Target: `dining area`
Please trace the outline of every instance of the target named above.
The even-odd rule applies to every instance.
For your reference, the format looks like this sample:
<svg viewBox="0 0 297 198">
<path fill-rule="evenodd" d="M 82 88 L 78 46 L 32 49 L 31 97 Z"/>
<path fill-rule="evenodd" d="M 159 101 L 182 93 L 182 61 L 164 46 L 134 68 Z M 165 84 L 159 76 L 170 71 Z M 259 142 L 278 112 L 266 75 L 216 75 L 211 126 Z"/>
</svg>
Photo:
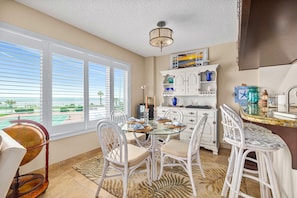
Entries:
<svg viewBox="0 0 297 198">
<path fill-rule="evenodd" d="M 190 141 L 188 142 L 180 139 L 179 135 L 187 127 L 183 122 L 183 113 L 175 109 L 171 109 L 166 112 L 163 117 L 154 116 L 156 118 L 150 121 L 146 115 L 140 119 L 132 117 L 128 118 L 122 111 L 116 110 L 111 113 L 111 119 L 98 121 L 97 130 L 104 159 L 104 165 L 96 194 L 97 198 L 103 183 L 106 178 L 116 176 L 107 174 L 109 168 L 116 170 L 123 180 L 123 191 L 122 197 L 128 197 L 129 179 L 134 173 L 142 172 L 146 174 L 145 180 L 148 188 L 155 182 L 161 181 L 164 176 L 164 171 L 174 170 L 174 167 L 179 167 L 190 184 L 190 197 L 200 197 L 199 192 L 205 190 L 197 188 L 201 183 L 209 181 L 209 170 L 206 166 L 206 173 L 202 166 L 208 163 L 200 159 L 201 140 L 208 118 L 207 114 L 200 118 L 193 129 Z M 281 189 L 272 163 L 273 159 L 273 153 L 284 148 L 286 144 L 278 135 L 274 134 L 268 129 L 252 123 L 248 123 L 243 120 L 237 112 L 227 105 L 223 104 L 220 109 L 224 134 L 223 140 L 231 146 L 226 168 L 224 168 L 220 176 L 221 186 L 216 192 L 224 197 L 230 197 L 253 196 L 246 190 L 241 190 L 248 187 L 241 187 L 251 181 L 259 187 L 257 196 L 266 197 L 281 197 Z M 246 163 L 252 163 L 255 167 L 248 167 Z M 199 173 L 199 185 L 197 182 L 197 170 Z M 255 154 L 255 158 L 251 157 L 250 154 Z"/>
<path fill-rule="evenodd" d="M 203 132 L 207 118 L 207 114 L 195 125 L 190 143 L 179 140 L 179 134 L 184 130 L 186 126 L 183 122 L 183 116 L 181 112 L 176 110 L 171 110 L 165 113 L 164 117 L 156 117 L 152 120 L 148 120 L 148 111 L 141 120 L 133 117 L 127 118 L 126 114 L 120 110 L 116 110 L 111 113 L 110 119 L 99 121 L 97 125 L 97 131 L 99 138 L 101 148 L 104 158 L 104 166 L 96 194 L 96 198 L 101 190 L 104 179 L 119 174 L 111 175 L 106 174 L 109 168 L 117 171 L 122 176 L 123 184 L 123 197 L 127 197 L 128 187 L 128 179 L 133 173 L 138 171 L 145 172 L 147 176 L 147 180 L 149 185 L 162 178 L 164 167 L 171 167 L 178 166 L 182 167 L 187 174 L 191 184 L 193 196 L 197 196 L 192 170 L 192 165 L 198 165 L 202 176 L 205 178 L 199 154 L 201 136 Z"/>
</svg>

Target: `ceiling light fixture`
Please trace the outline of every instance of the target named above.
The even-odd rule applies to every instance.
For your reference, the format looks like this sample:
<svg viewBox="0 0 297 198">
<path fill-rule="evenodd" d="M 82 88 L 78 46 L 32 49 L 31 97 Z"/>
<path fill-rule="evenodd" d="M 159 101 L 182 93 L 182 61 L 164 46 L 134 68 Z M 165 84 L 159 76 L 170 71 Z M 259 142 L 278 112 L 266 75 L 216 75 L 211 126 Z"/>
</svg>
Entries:
<svg viewBox="0 0 297 198">
<path fill-rule="evenodd" d="M 160 28 L 156 28 L 150 31 L 149 35 L 150 37 L 150 45 L 151 45 L 155 47 L 159 47 L 161 50 L 162 53 L 162 48 L 171 45 L 173 42 L 172 33 L 173 33 L 172 29 L 168 28 L 165 28 L 166 22 L 164 21 L 159 21 L 157 24 L 157 26 Z"/>
</svg>

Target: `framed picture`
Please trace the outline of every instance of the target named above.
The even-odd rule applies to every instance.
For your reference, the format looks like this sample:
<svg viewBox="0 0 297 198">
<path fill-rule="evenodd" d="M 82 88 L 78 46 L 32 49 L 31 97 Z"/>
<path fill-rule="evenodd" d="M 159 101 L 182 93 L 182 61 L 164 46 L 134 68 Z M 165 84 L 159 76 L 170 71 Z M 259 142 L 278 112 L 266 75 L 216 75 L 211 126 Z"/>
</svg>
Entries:
<svg viewBox="0 0 297 198">
<path fill-rule="evenodd" d="M 199 66 L 208 65 L 209 62 L 208 57 L 208 48 L 204 49 L 186 52 L 174 54 L 171 55 L 171 69 L 175 69 L 189 67 L 194 67 Z"/>
<path fill-rule="evenodd" d="M 248 101 L 248 86 L 239 86 L 235 87 L 235 103 L 238 103 L 243 106 L 247 105 Z"/>
</svg>

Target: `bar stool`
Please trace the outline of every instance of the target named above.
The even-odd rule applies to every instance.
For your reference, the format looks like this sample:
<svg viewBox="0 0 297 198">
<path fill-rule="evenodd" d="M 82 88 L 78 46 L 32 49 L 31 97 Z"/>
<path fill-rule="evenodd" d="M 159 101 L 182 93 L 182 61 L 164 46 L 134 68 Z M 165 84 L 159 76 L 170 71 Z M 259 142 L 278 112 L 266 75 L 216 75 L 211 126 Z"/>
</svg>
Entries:
<svg viewBox="0 0 297 198">
<path fill-rule="evenodd" d="M 272 152 L 276 151 L 285 146 L 284 142 L 280 137 L 261 127 L 251 124 L 243 124 L 243 122 L 239 115 L 226 105 L 220 107 L 222 115 L 222 122 L 224 130 L 224 141 L 232 145 L 232 151 L 231 149 L 230 159 L 227 171 L 223 188 L 221 195 L 226 197 L 228 190 L 230 190 L 229 195 L 231 198 L 240 196 L 245 197 L 252 197 L 240 191 L 240 186 L 242 178 L 243 177 L 249 178 L 259 182 L 261 197 L 270 197 L 271 195 L 276 198 L 280 197 L 279 189 L 272 165 Z M 257 164 L 258 171 L 250 170 L 244 167 L 246 160 L 253 161 Z M 256 160 L 248 157 L 251 152 L 256 152 Z"/>
</svg>

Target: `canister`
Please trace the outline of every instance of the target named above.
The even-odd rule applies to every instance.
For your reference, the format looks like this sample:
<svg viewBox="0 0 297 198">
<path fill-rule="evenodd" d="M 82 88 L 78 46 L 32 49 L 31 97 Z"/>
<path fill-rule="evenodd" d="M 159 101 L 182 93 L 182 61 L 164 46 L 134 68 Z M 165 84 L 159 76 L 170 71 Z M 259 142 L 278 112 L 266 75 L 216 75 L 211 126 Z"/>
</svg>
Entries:
<svg viewBox="0 0 297 198">
<path fill-rule="evenodd" d="M 259 99 L 258 87 L 254 86 L 249 86 L 248 89 L 248 102 L 251 104 L 257 104 Z"/>
</svg>

